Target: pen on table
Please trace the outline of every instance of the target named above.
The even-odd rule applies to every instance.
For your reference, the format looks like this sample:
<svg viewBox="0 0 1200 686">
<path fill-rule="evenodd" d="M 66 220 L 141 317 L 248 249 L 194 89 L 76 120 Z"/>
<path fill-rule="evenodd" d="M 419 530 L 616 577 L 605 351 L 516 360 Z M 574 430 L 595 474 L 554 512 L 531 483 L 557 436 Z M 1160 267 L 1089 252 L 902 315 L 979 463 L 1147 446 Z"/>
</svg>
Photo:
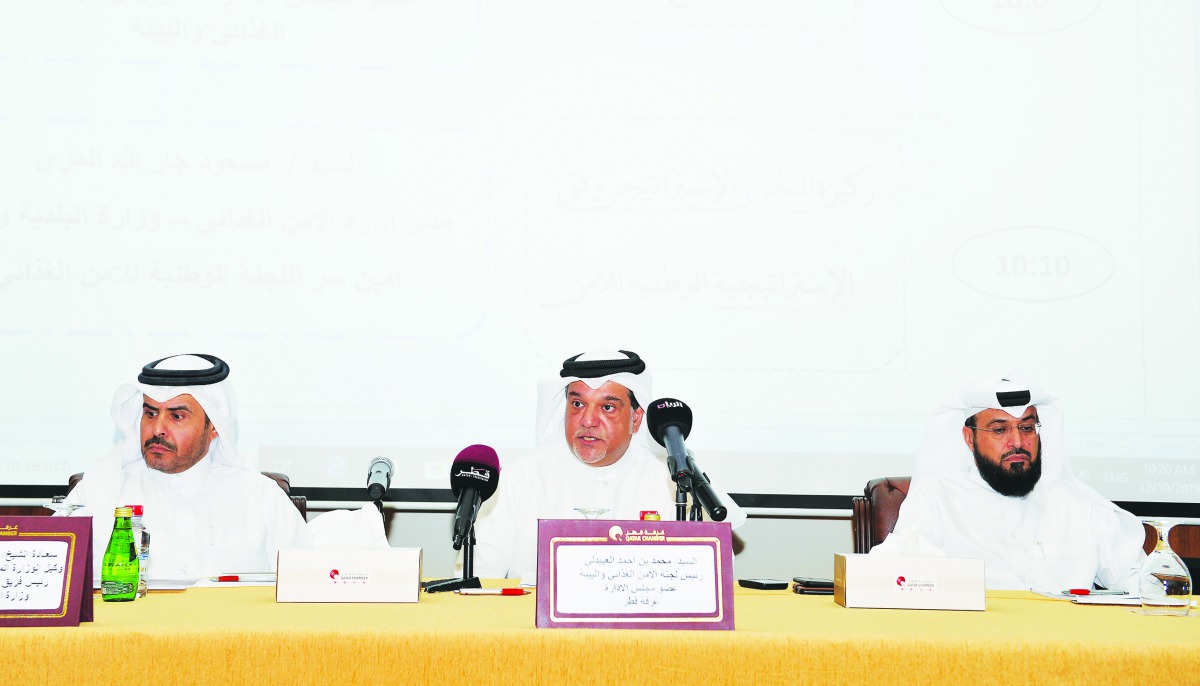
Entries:
<svg viewBox="0 0 1200 686">
<path fill-rule="evenodd" d="M 520 596 L 528 594 L 528 590 L 520 588 L 478 588 L 474 589 L 458 589 L 453 592 L 462 595 L 490 595 L 513 596 Z"/>
<path fill-rule="evenodd" d="M 211 581 L 218 582 L 275 582 L 275 574 L 241 575 L 231 574 L 229 575 L 220 575 L 216 577 L 211 577 Z"/>
<path fill-rule="evenodd" d="M 1077 595 L 1081 596 L 1096 595 L 1127 595 L 1127 591 L 1115 590 L 1075 589 L 1071 589 L 1063 591 L 1063 595 Z"/>
</svg>

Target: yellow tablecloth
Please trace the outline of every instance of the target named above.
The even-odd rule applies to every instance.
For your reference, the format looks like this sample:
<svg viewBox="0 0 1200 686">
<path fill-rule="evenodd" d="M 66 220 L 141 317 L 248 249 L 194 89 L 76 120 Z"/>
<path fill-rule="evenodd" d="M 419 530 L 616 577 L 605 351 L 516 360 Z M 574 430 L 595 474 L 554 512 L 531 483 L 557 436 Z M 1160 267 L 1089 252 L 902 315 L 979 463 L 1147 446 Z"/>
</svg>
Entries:
<svg viewBox="0 0 1200 686">
<path fill-rule="evenodd" d="M 827 683 L 1022 683 L 1035 682 L 1126 683 L 1153 670 L 1173 685 L 1200 682 L 1200 618 L 1144 617 L 1128 608 L 1075 606 L 1026 593 L 990 593 L 985 612 L 916 611 L 844 609 L 827 597 L 738 589 L 735 601 L 736 631 L 683 631 L 534 629 L 535 597 L 424 595 L 417 604 L 375 605 L 275 604 L 272 588 L 196 588 L 177 593 L 156 593 L 133 603 L 96 603 L 96 622 L 76 628 L 0 628 L 0 647 L 6 684 L 93 683 L 136 685 L 163 683 L 405 683 L 454 686 L 508 683 L 697 685 Z"/>
</svg>

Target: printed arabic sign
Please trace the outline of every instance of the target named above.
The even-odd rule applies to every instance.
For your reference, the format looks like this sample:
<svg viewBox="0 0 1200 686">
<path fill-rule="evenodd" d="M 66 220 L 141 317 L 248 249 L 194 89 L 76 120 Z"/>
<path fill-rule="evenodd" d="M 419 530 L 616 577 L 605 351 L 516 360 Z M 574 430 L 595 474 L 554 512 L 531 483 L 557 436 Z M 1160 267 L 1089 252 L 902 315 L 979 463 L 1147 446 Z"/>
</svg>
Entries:
<svg viewBox="0 0 1200 686">
<path fill-rule="evenodd" d="M 91 517 L 0 517 L 0 626 L 32 626 L 63 625 L 76 626 L 82 621 L 92 621 L 92 578 Z"/>
<path fill-rule="evenodd" d="M 710 522 L 584 520 L 539 520 L 537 627 L 734 629 L 731 530 L 729 524 Z"/>
</svg>

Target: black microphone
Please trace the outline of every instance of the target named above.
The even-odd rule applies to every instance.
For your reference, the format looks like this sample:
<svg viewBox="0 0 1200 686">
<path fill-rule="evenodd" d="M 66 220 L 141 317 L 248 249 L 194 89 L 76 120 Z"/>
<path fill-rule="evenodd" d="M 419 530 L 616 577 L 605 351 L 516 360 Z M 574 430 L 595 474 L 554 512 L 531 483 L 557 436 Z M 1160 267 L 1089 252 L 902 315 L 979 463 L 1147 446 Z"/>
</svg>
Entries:
<svg viewBox="0 0 1200 686">
<path fill-rule="evenodd" d="M 659 444 L 666 448 L 668 453 L 668 464 L 672 478 L 684 491 L 691 492 L 713 521 L 723 521 L 727 515 L 727 511 L 711 486 L 706 476 L 698 467 L 690 450 L 685 447 L 684 440 L 690 433 L 692 422 L 692 412 L 686 404 L 674 398 L 662 398 L 649 404 L 645 417 L 651 434 Z"/>
<path fill-rule="evenodd" d="M 500 471 L 498 456 L 494 449 L 485 445 L 471 445 L 461 451 L 456 457 L 451 468 L 451 490 L 458 499 L 454 520 L 453 537 L 453 549 L 458 550 L 468 538 L 482 503 L 494 494 L 497 487 Z"/>
<path fill-rule="evenodd" d="M 687 491 L 691 491 L 691 482 L 687 462 L 687 451 L 683 440 L 690 434 L 692 422 L 692 412 L 686 404 L 679 400 L 671 398 L 662 398 L 649 404 L 645 416 L 650 433 L 659 444 L 667 449 L 669 470 L 673 480 Z"/>
<path fill-rule="evenodd" d="M 387 457 L 376 457 L 371 463 L 368 470 L 367 492 L 369 500 L 380 501 L 390 486 L 390 482 L 394 469 L 393 463 Z"/>
</svg>

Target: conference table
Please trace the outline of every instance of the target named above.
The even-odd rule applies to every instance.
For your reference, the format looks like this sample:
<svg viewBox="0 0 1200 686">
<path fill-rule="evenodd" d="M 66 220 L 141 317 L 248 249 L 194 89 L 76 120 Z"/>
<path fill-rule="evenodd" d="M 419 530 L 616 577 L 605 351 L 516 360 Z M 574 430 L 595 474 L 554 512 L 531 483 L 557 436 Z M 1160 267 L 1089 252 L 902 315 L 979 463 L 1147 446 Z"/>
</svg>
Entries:
<svg viewBox="0 0 1200 686">
<path fill-rule="evenodd" d="M 535 597 L 424 595 L 412 604 L 278 604 L 272 587 L 229 587 L 153 593 L 130 603 L 104 603 L 96 596 L 95 621 L 78 627 L 0 628 L 0 648 L 7 683 L 99 683 L 136 685 L 162 683 L 358 683 L 455 685 L 521 683 L 544 684 L 697 684 L 883 683 L 887 684 L 1077 682 L 1092 684 L 1125 683 L 1157 673 L 1152 683 L 1200 683 L 1200 621 L 1194 609 L 1188 617 L 1143 616 L 1130 607 L 1079 606 L 1025 592 L 989 592 L 984 612 L 859 609 L 838 607 L 831 597 L 737 588 L 734 598 L 736 631 L 535 629 Z"/>
</svg>

